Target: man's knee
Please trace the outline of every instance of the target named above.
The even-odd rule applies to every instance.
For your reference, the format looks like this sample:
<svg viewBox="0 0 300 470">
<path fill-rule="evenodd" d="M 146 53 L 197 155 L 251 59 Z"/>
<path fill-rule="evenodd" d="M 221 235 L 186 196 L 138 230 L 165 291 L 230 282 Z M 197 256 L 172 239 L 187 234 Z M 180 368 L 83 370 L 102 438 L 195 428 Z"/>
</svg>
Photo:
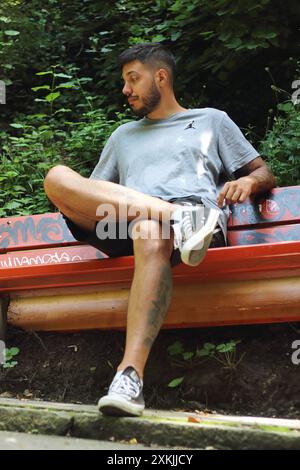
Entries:
<svg viewBox="0 0 300 470">
<path fill-rule="evenodd" d="M 163 232 L 161 224 L 155 220 L 143 220 L 134 224 L 132 232 L 132 236 L 134 245 L 134 250 L 135 254 L 140 255 L 144 257 L 151 257 L 157 255 L 164 256 L 169 258 L 172 252 L 173 246 L 173 240 L 169 234 L 165 232 Z"/>
<path fill-rule="evenodd" d="M 63 189 L 65 191 L 66 187 L 72 176 L 72 173 L 77 174 L 73 170 L 66 166 L 62 165 L 56 165 L 48 171 L 44 181 L 44 188 L 46 193 L 49 197 L 54 196 L 58 197 Z"/>
</svg>

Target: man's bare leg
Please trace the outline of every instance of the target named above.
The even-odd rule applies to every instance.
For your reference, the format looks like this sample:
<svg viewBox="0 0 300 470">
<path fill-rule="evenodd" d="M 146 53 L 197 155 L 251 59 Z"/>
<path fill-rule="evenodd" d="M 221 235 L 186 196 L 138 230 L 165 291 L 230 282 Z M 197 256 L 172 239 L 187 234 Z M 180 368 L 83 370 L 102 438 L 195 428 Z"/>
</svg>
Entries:
<svg viewBox="0 0 300 470">
<path fill-rule="evenodd" d="M 135 268 L 134 276 L 131 288 L 128 308 L 127 321 L 126 347 L 124 357 L 118 368 L 119 371 L 129 365 L 133 366 L 142 378 L 146 362 L 152 345 L 160 329 L 168 309 L 172 294 L 172 275 L 170 261 L 170 257 L 173 247 L 172 232 L 170 239 L 149 239 L 149 231 L 155 225 L 161 227 L 158 220 L 138 221 L 140 232 L 144 232 L 147 239 L 134 240 Z M 175 205 L 119 185 L 111 182 L 91 180 L 82 177 L 77 173 L 67 167 L 59 166 L 50 170 L 45 181 L 45 189 L 49 198 L 63 213 L 77 224 L 85 229 L 92 231 L 96 221 L 101 219 L 95 214 L 100 203 L 107 203 L 115 205 L 117 212 L 122 204 L 127 207 L 131 204 L 135 206 L 146 207 L 150 214 L 158 214 L 158 218 L 168 220 L 175 209 Z"/>
<path fill-rule="evenodd" d="M 175 205 L 155 197 L 150 196 L 118 184 L 107 181 L 89 179 L 83 177 L 71 169 L 62 165 L 58 165 L 50 170 L 45 179 L 44 185 L 46 193 L 50 199 L 62 213 L 68 212 L 76 214 L 78 220 L 74 221 L 71 215 L 70 219 L 84 228 L 95 226 L 86 221 L 94 221 L 101 220 L 102 215 L 97 215 L 97 210 L 100 204 L 110 204 L 115 207 L 117 220 L 121 220 L 121 216 L 125 215 L 126 220 L 133 220 L 137 215 L 128 215 L 127 210 L 131 207 L 139 207 L 147 212 L 148 216 L 158 220 L 168 221 L 175 209 Z"/>
<path fill-rule="evenodd" d="M 173 247 L 173 239 L 167 240 L 161 239 L 155 240 L 149 239 L 138 239 L 134 241 L 135 268 L 133 280 L 130 293 L 127 316 L 126 344 L 124 357 L 117 370 L 122 370 L 129 366 L 133 366 L 136 370 L 141 378 L 143 378 L 144 368 L 153 343 L 162 325 L 168 310 L 172 295 L 172 270 L 170 262 L 170 258 Z M 149 235 L 153 225 L 159 225 L 159 222 L 153 221 L 143 221 L 138 223 L 141 233 Z"/>
</svg>

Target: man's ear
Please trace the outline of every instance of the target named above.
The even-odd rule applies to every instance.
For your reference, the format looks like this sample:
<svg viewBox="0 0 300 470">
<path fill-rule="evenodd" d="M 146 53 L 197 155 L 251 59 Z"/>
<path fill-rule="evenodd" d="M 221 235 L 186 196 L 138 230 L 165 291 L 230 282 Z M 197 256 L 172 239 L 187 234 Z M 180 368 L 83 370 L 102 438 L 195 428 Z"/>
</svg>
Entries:
<svg viewBox="0 0 300 470">
<path fill-rule="evenodd" d="M 157 69 L 156 75 L 155 73 L 157 84 L 160 86 L 166 86 L 168 83 L 169 85 L 169 78 L 167 70 L 162 68 L 158 70 Z"/>
</svg>

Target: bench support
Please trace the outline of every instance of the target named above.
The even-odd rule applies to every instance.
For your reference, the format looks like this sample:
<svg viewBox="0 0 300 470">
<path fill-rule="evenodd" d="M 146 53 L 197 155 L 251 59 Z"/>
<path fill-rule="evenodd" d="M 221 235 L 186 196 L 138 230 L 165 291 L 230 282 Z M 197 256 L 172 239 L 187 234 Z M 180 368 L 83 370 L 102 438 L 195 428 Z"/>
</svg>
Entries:
<svg viewBox="0 0 300 470">
<path fill-rule="evenodd" d="M 7 295 L 2 295 L 0 298 L 0 340 L 3 340 L 3 342 L 5 338 L 7 319 L 7 314 L 9 302 L 9 296 Z"/>
</svg>

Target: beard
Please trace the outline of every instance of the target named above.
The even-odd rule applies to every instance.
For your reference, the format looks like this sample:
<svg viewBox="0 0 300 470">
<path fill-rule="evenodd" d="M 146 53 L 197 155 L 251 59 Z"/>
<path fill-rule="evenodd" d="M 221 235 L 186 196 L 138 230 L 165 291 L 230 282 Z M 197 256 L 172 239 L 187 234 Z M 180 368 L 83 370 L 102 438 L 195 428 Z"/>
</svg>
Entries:
<svg viewBox="0 0 300 470">
<path fill-rule="evenodd" d="M 155 110 L 155 109 L 158 105 L 159 104 L 161 99 L 161 95 L 159 91 L 156 86 L 155 82 L 153 81 L 150 89 L 148 93 L 141 100 L 143 104 L 144 105 L 140 108 L 136 110 L 134 108 L 132 109 L 134 113 L 135 114 L 139 117 L 143 118 L 144 117 L 148 114 Z"/>
</svg>

